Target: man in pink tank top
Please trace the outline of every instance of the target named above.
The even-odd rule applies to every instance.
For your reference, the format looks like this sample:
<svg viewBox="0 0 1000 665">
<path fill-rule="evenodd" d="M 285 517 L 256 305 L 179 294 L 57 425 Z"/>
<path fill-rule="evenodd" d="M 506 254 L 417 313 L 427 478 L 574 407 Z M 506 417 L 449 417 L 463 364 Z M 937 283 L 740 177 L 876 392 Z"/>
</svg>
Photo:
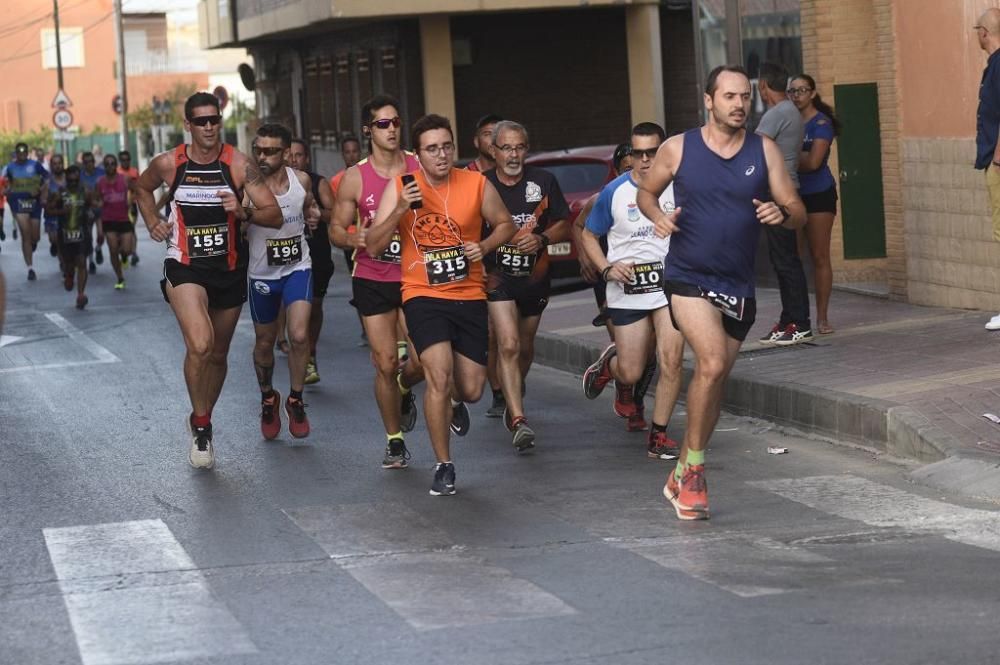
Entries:
<svg viewBox="0 0 1000 665">
<path fill-rule="evenodd" d="M 365 237 L 372 223 L 384 189 L 392 178 L 419 169 L 417 158 L 401 149 L 402 130 L 398 102 L 387 95 L 376 95 L 362 107 L 363 134 L 370 139 L 370 156 L 346 170 L 338 189 L 333 217 L 329 232 L 331 242 L 341 248 L 353 250 L 352 301 L 362 318 L 376 372 L 375 381 L 375 397 L 385 427 L 387 442 L 382 467 L 388 469 L 405 469 L 409 455 L 402 433 L 412 430 L 417 416 L 415 397 L 408 388 L 422 379 L 422 372 L 415 353 L 410 348 L 407 362 L 400 367 L 397 349 L 397 326 L 405 330 L 401 297 L 400 242 L 396 235 L 387 249 L 372 256 L 366 251 Z M 358 227 L 356 233 L 347 233 L 348 227 L 355 222 L 357 215 Z"/>
</svg>

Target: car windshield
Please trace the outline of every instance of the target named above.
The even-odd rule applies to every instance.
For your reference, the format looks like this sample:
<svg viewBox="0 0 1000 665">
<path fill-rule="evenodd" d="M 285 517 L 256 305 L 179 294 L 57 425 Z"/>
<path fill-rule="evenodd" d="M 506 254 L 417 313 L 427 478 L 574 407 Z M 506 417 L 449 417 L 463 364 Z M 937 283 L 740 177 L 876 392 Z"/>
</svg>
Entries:
<svg viewBox="0 0 1000 665">
<path fill-rule="evenodd" d="M 543 168 L 554 176 L 558 182 L 561 190 L 565 193 L 571 193 L 592 192 L 600 190 L 606 183 L 608 176 L 608 166 L 603 163 L 593 162 L 589 163 L 585 162 L 557 162 L 553 163 L 539 163 L 535 165 Z"/>
</svg>

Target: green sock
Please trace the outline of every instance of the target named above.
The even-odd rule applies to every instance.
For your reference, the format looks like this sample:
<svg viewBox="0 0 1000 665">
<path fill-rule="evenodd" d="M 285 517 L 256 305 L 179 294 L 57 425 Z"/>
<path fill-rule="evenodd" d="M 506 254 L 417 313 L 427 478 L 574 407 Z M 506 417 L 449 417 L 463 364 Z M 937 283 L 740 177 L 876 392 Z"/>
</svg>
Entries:
<svg viewBox="0 0 1000 665">
<path fill-rule="evenodd" d="M 386 434 L 387 440 L 388 441 L 390 441 L 394 439 L 403 439 L 403 435 L 402 432 L 398 432 L 400 433 L 392 434 L 388 433 Z"/>
<path fill-rule="evenodd" d="M 704 450 L 693 450 L 689 449 L 687 453 L 686 466 L 704 465 L 705 461 L 705 457 Z"/>
</svg>

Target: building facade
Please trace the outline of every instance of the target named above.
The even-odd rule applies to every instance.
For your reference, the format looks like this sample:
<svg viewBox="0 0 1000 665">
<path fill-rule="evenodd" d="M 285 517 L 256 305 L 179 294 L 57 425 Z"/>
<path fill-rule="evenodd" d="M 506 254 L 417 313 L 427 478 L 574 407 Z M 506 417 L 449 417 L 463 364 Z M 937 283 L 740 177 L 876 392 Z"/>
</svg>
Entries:
<svg viewBox="0 0 1000 665">
<path fill-rule="evenodd" d="M 1000 310 L 1000 244 L 993 243 L 983 174 L 972 169 L 978 83 L 985 61 L 971 26 L 992 0 L 628 0 L 422 0 L 202 0 L 199 9 L 203 46 L 246 46 L 254 60 L 260 117 L 285 122 L 312 141 L 317 166 L 330 172 L 339 166 L 339 140 L 360 131 L 360 104 L 376 90 L 397 95 L 408 122 L 429 111 L 452 117 L 461 150 L 469 156 L 475 119 L 490 111 L 523 121 L 531 130 L 535 150 L 622 141 L 633 122 L 654 119 L 673 133 L 702 123 L 704 74 L 719 63 L 740 62 L 754 75 L 760 62 L 775 61 L 815 77 L 822 97 L 835 108 L 845 130 L 834 144 L 830 164 L 839 181 L 840 202 L 832 239 L 835 284 L 919 304 Z M 764 110 L 755 98 L 755 116 Z"/>
</svg>

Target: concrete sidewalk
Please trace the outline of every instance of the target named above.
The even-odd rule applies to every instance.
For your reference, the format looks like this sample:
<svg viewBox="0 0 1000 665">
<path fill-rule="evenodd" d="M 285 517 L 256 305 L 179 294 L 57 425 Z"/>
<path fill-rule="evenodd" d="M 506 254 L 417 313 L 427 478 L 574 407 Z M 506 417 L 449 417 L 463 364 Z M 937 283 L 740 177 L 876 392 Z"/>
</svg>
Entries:
<svg viewBox="0 0 1000 665">
<path fill-rule="evenodd" d="M 974 496 L 1000 501 L 1000 426 L 982 417 L 984 413 L 1000 413 L 1000 333 L 987 332 L 982 325 L 993 313 L 922 307 L 835 290 L 831 304 L 831 322 L 838 331 L 792 347 L 762 346 L 758 341 L 779 317 L 780 303 L 776 289 L 758 288 L 758 318 L 729 379 L 724 409 L 736 414 L 752 416 L 836 440 L 853 442 L 925 464 L 911 473 L 915 479 Z M 544 314 L 536 348 L 536 361 L 581 374 L 608 342 L 605 330 L 589 325 L 597 310 L 590 290 L 554 296 Z M 691 357 L 687 352 L 685 385 L 690 374 Z"/>
</svg>

